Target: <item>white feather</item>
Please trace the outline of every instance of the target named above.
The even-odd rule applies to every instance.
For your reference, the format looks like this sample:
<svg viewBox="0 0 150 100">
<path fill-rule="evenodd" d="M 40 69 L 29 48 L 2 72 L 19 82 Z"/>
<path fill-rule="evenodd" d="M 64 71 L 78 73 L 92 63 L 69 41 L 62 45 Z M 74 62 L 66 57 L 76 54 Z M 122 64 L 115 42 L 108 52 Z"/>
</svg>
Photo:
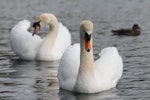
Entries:
<svg viewBox="0 0 150 100">
<path fill-rule="evenodd" d="M 42 57 L 40 57 L 44 59 L 40 59 L 36 58 L 36 55 L 44 38 L 42 39 L 37 35 L 32 36 L 32 33 L 28 32 L 28 30 L 27 30 L 30 26 L 31 23 L 27 20 L 23 20 L 23 21 L 18 22 L 12 29 L 10 33 L 10 43 L 13 50 L 16 54 L 17 55 L 21 58 L 27 60 L 56 60 L 60 59 L 62 55 L 66 49 L 71 43 L 71 36 L 67 28 L 60 23 L 59 24 L 58 33 L 54 46 L 51 51 L 45 47 L 44 49 L 43 47 L 44 53 L 45 51 L 46 56 Z"/>
<path fill-rule="evenodd" d="M 108 48 L 104 48 L 99 55 L 100 55 L 100 58 L 95 61 L 94 66 L 94 72 L 95 78 L 94 76 L 93 81 L 89 81 L 88 84 L 92 85 L 92 88 L 88 88 L 91 89 L 85 93 L 94 93 L 99 92 L 115 87 L 119 79 L 121 78 L 123 69 L 123 64 L 122 59 L 118 52 L 118 50 L 114 47 L 106 47 Z M 69 47 L 66 51 L 62 57 L 58 70 L 58 81 L 59 79 L 60 88 L 71 91 L 76 91 L 74 90 L 77 77 L 80 63 L 80 46 L 79 44 L 75 44 L 75 45 Z M 87 84 L 82 84 L 85 85 Z M 86 77 L 88 77 L 87 75 Z"/>
</svg>

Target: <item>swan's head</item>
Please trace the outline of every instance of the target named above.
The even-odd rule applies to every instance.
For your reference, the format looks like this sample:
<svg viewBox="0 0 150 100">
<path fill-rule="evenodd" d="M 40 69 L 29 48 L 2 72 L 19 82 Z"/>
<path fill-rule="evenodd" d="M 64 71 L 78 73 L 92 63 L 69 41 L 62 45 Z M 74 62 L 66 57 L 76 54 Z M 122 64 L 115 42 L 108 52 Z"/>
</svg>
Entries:
<svg viewBox="0 0 150 100">
<path fill-rule="evenodd" d="M 34 21 L 33 26 L 34 30 L 32 35 L 36 34 L 40 29 L 41 28 L 47 25 L 51 25 L 53 28 L 53 23 L 58 20 L 57 19 L 53 14 L 47 13 L 43 13 L 45 14 L 42 14 L 36 18 L 35 23 Z"/>
<path fill-rule="evenodd" d="M 85 45 L 85 48 L 87 52 L 91 52 L 90 51 L 92 47 L 92 41 L 91 43 L 92 39 L 93 25 L 93 23 L 91 21 L 87 20 L 83 21 L 82 21 L 80 25 L 80 37 L 83 43 L 84 41 Z"/>
</svg>

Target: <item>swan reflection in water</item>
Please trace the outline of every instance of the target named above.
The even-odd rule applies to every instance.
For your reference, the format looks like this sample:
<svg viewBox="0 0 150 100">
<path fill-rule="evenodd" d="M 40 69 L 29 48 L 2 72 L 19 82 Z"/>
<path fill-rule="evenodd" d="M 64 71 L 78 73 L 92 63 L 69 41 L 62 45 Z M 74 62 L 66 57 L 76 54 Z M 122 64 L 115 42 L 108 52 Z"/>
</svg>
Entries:
<svg viewBox="0 0 150 100">
<path fill-rule="evenodd" d="M 123 100 L 119 95 L 119 90 L 116 89 L 116 88 L 112 88 L 114 89 L 111 89 L 107 91 L 102 92 L 93 94 L 83 94 L 75 93 L 63 90 L 60 90 L 59 93 L 60 100 Z"/>
<path fill-rule="evenodd" d="M 33 62 L 20 60 L 14 60 L 16 61 L 11 61 L 12 65 L 10 68 L 12 71 L 9 73 L 8 74 L 9 79 L 5 80 L 3 80 L 6 86 L 6 83 L 7 85 L 3 91 L 7 91 L 8 92 L 4 95 L 9 99 L 10 97 L 11 99 L 20 100 L 23 98 L 26 100 L 44 99 L 47 100 L 124 100 L 119 97 L 119 90 L 118 90 L 115 88 L 112 89 L 104 92 L 93 94 L 80 94 L 74 93 L 67 91 L 59 89 L 59 87 L 57 77 L 57 67 L 59 63 L 58 62 L 60 61 L 54 62 L 41 62 L 31 61 Z"/>
<path fill-rule="evenodd" d="M 12 99 L 12 98 L 16 100 L 22 100 L 20 99 L 24 98 L 24 100 L 34 100 L 40 98 L 44 98 L 48 96 L 43 97 L 43 95 L 48 95 L 52 96 L 49 94 L 52 90 L 55 95 L 58 90 L 57 74 L 57 67 L 59 63 L 58 62 L 60 61 L 51 62 L 47 62 L 25 61 L 18 59 L 20 60 L 16 60 L 12 61 L 11 60 L 12 66 L 9 67 L 11 68 L 9 69 L 14 70 L 7 73 L 8 74 L 6 78 L 5 76 L 5 79 L 1 80 L 6 86 L 6 84 L 8 85 L 3 88 L 5 89 L 1 89 L 1 92 L 5 93 L 6 98 L 8 98 Z M 55 92 L 53 91 L 57 91 Z"/>
</svg>

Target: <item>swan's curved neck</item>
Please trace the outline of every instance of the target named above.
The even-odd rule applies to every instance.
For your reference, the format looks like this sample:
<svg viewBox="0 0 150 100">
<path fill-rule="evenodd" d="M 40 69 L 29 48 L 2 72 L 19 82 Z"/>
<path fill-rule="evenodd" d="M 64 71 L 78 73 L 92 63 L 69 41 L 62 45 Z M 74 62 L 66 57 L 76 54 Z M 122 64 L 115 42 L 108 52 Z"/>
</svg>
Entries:
<svg viewBox="0 0 150 100">
<path fill-rule="evenodd" d="M 49 41 L 47 42 L 51 43 L 52 47 L 54 44 L 58 33 L 58 23 L 56 23 L 57 25 L 52 25 L 54 26 L 50 25 L 49 24 L 49 28 L 48 35 L 47 36 Z"/>
<path fill-rule="evenodd" d="M 91 41 L 91 51 L 87 52 L 85 49 L 85 42 L 83 38 L 83 40 L 81 39 L 80 47 L 81 49 L 80 54 L 81 52 L 80 57 L 80 64 L 78 73 L 76 82 L 74 88 L 75 91 L 77 92 L 81 91 L 79 92 L 86 93 L 88 91 L 90 91 L 91 87 L 92 87 L 94 86 L 90 83 L 93 83 L 94 77 L 94 66 L 93 68 L 94 64 L 93 53 L 92 42 L 92 38 Z"/>
<path fill-rule="evenodd" d="M 81 53 L 80 57 L 80 61 L 79 74 L 88 74 L 93 76 L 94 74 L 94 67 L 93 69 L 94 63 L 93 53 L 92 42 L 92 38 L 90 42 L 91 42 L 91 49 L 88 53 L 85 48 L 85 43 L 84 39 L 81 39 L 81 44 L 80 42 L 81 46 L 80 44 L 81 48 L 80 46 L 81 50 L 80 53 Z"/>
<path fill-rule="evenodd" d="M 47 35 L 43 41 L 42 45 L 48 44 L 49 46 L 53 47 L 57 37 L 58 31 L 58 22 L 56 18 L 52 18 L 54 19 L 48 24 L 49 26 L 49 30 Z"/>
</svg>

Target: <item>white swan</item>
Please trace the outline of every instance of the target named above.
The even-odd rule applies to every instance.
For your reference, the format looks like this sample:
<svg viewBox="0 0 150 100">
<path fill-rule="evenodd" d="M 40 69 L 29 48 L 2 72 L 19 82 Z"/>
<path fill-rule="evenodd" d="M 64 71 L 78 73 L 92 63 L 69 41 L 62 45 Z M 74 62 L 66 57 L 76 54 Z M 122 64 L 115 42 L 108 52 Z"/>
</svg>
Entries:
<svg viewBox="0 0 150 100">
<path fill-rule="evenodd" d="M 123 70 L 123 64 L 122 59 L 117 50 L 115 47 L 108 47 L 103 49 L 99 55 L 100 55 L 100 58 L 94 62 L 93 57 L 92 38 L 93 27 L 93 23 L 90 21 L 83 21 L 80 26 L 80 45 L 78 44 L 73 45 L 68 48 L 63 55 L 60 61 L 60 64 L 58 70 L 58 77 L 60 88 L 63 89 L 74 92 L 83 93 L 94 93 L 103 91 L 115 87 L 119 79 L 121 78 Z"/>
<path fill-rule="evenodd" d="M 32 33 L 28 32 L 28 30 L 27 30 L 30 26 L 30 22 L 27 20 L 25 20 L 21 21 L 12 28 L 10 36 L 10 43 L 13 50 L 20 58 L 27 60 L 43 60 L 48 61 L 59 60 L 62 56 L 67 47 L 71 44 L 71 36 L 67 28 L 60 23 L 58 23 L 57 19 L 53 14 L 47 13 L 43 13 L 45 14 L 42 14 L 38 17 L 33 25 L 34 29 L 35 27 L 33 34 L 35 36 L 32 36 Z M 49 29 L 48 33 L 46 37 L 42 39 L 37 35 L 34 34 L 38 31 L 38 30 L 47 25 L 49 25 Z"/>
</svg>

